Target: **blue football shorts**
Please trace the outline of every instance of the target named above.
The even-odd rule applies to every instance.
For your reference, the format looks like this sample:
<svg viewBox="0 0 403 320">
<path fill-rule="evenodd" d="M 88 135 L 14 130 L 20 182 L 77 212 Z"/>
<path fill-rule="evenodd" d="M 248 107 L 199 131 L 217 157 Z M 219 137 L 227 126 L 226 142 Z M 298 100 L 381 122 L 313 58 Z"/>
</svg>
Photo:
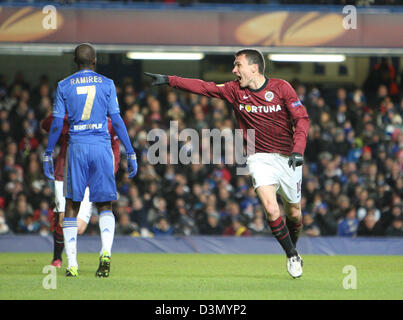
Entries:
<svg viewBox="0 0 403 320">
<path fill-rule="evenodd" d="M 117 200 L 117 194 L 114 170 L 114 157 L 112 149 L 110 145 L 100 143 L 96 144 L 73 143 L 69 145 L 67 150 L 65 171 L 64 178 L 64 196 L 75 202 L 79 202 L 83 200 L 86 187 L 89 186 L 89 198 L 90 202 L 105 202 Z"/>
</svg>

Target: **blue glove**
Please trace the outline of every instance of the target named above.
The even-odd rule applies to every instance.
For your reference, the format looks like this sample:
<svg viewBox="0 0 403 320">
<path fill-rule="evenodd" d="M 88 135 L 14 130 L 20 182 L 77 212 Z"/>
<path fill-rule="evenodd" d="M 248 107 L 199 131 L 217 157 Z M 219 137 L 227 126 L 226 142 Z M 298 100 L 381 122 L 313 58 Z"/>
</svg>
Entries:
<svg viewBox="0 0 403 320">
<path fill-rule="evenodd" d="M 51 180 L 55 180 L 54 173 L 54 169 L 52 155 L 52 154 L 47 152 L 44 154 L 43 161 L 43 165 L 44 173 L 47 178 Z"/>
<path fill-rule="evenodd" d="M 129 178 L 133 178 L 136 175 L 138 167 L 136 155 L 135 153 L 127 153 L 127 161 L 129 174 Z"/>
</svg>

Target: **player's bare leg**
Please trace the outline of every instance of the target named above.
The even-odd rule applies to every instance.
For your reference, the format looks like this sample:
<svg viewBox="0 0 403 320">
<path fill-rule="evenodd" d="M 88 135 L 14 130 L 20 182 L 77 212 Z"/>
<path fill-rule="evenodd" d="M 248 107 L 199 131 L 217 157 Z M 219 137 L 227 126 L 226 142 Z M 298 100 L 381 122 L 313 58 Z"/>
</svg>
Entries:
<svg viewBox="0 0 403 320">
<path fill-rule="evenodd" d="M 77 217 L 78 233 L 78 235 L 82 235 L 85 231 L 87 227 L 92 214 L 92 209 L 93 205 L 92 204 L 89 200 L 89 189 L 87 186 L 84 193 L 83 201 L 82 199 L 80 207 Z"/>
<path fill-rule="evenodd" d="M 66 271 L 66 276 L 73 277 L 78 277 L 77 249 L 77 240 L 78 230 L 77 219 L 77 215 L 79 211 L 81 203 L 79 202 L 74 202 L 70 199 L 66 198 L 66 203 L 65 216 L 63 220 L 63 231 L 65 247 L 67 257 L 68 261 L 68 267 Z"/>
<path fill-rule="evenodd" d="M 115 218 L 112 211 L 112 202 L 103 202 L 101 203 L 96 203 L 97 208 L 99 213 L 99 223 L 102 245 L 100 253 L 100 259 L 99 266 L 96 272 L 96 277 L 109 277 L 110 273 L 111 253 L 115 229 Z"/>
<path fill-rule="evenodd" d="M 269 186 L 261 186 L 256 189 L 256 192 L 263 206 L 268 222 L 273 234 L 280 244 L 285 252 L 287 257 L 287 270 L 294 279 L 302 275 L 302 261 L 295 247 L 292 242 L 287 226 L 281 216 L 276 194 L 276 185 L 271 185 Z"/>
<path fill-rule="evenodd" d="M 88 225 L 87 223 L 78 217 L 77 217 L 78 235 L 82 235 L 85 231 Z"/>
<path fill-rule="evenodd" d="M 300 202 L 296 203 L 289 203 L 284 199 L 282 198 L 285 211 L 286 215 L 286 224 L 289 230 L 291 239 L 295 247 L 296 247 L 297 242 L 303 226 L 302 223 L 302 215 Z"/>
</svg>

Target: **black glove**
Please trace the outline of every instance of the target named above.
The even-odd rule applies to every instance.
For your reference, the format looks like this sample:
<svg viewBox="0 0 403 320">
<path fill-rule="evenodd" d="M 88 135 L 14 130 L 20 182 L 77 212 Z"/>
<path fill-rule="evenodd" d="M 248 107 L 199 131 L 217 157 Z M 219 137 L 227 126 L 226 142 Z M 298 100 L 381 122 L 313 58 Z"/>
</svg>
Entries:
<svg viewBox="0 0 403 320">
<path fill-rule="evenodd" d="M 295 172 L 295 168 L 304 164 L 304 159 L 302 155 L 294 152 L 295 153 L 292 153 L 289 159 L 288 163 L 289 167 L 293 166 L 292 167 Z"/>
<path fill-rule="evenodd" d="M 156 74 L 145 72 L 144 73 L 145 75 L 150 76 L 153 80 L 151 84 L 154 85 L 160 85 L 169 84 L 169 79 L 167 75 Z"/>
</svg>

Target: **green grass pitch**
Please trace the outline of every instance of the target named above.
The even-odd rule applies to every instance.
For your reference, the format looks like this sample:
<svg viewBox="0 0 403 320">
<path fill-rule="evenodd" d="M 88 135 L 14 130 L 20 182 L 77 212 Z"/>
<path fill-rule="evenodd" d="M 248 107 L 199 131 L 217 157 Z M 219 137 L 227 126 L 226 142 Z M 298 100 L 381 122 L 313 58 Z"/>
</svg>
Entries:
<svg viewBox="0 0 403 320">
<path fill-rule="evenodd" d="M 299 279 L 293 279 L 287 274 L 284 255 L 196 254 L 112 254 L 111 276 L 107 278 L 96 278 L 95 274 L 98 264 L 98 254 L 82 253 L 78 255 L 79 271 L 79 278 L 65 278 L 65 261 L 62 268 L 57 270 L 56 289 L 44 289 L 42 283 L 47 274 L 42 273 L 44 266 L 49 264 L 51 254 L 39 253 L 0 253 L 0 299 L 125 299 L 148 300 L 257 300 L 334 299 L 403 299 L 403 256 L 336 256 L 304 255 L 304 275 Z M 343 278 L 353 275 L 343 273 L 343 268 L 347 265 L 354 266 L 356 270 L 357 288 L 347 290 L 343 288 Z"/>
</svg>

